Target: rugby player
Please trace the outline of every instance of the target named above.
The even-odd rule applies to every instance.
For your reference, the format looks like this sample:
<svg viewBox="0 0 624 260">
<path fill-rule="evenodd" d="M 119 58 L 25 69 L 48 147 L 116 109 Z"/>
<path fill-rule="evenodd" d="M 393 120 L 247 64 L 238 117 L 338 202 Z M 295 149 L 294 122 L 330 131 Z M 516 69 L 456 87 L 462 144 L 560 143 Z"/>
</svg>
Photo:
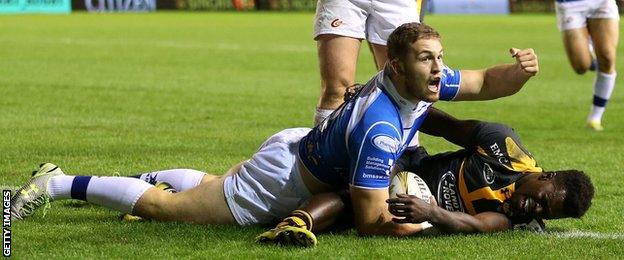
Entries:
<svg viewBox="0 0 624 260">
<path fill-rule="evenodd" d="M 583 74 L 588 70 L 597 70 L 593 86 L 593 100 L 591 109 L 586 121 L 586 127 L 598 131 L 603 131 L 602 117 L 615 85 L 616 75 L 616 53 L 619 37 L 619 13 L 615 0 L 555 0 L 558 28 L 561 33 L 566 53 L 570 63 L 576 73 Z"/>
<path fill-rule="evenodd" d="M 521 228 L 542 231 L 545 227 L 542 219 L 553 219 L 570 217 L 579 218 L 589 209 L 595 190 L 589 177 L 579 170 L 545 171 L 539 167 L 530 152 L 523 146 L 514 130 L 502 124 L 470 120 L 459 120 L 432 107 L 419 130 L 424 133 L 440 136 L 462 147 L 462 150 L 429 156 L 422 150 L 404 155 L 395 166 L 394 172 L 406 170 L 416 173 L 426 182 L 437 203 L 427 203 L 417 197 L 398 194 L 398 198 L 388 199 L 389 211 L 396 217 L 392 220 L 397 223 L 419 223 L 427 221 L 440 231 L 446 233 L 464 233 L 495 232 Z M 319 232 L 333 225 L 341 216 L 349 224 L 348 216 L 339 215 L 350 214 L 348 194 L 330 194 L 316 195 L 280 222 L 276 227 L 256 237 L 259 242 L 292 245 L 312 246 L 305 241 L 317 241 L 312 231 Z"/>
<path fill-rule="evenodd" d="M 390 170 L 406 149 L 408 140 L 413 137 L 426 115 L 429 105 L 438 100 L 488 100 L 516 93 L 539 70 L 537 57 L 532 49 L 510 49 L 516 63 L 498 65 L 480 70 L 452 70 L 443 64 L 443 52 L 439 34 L 431 27 L 417 23 L 408 23 L 399 27 L 390 35 L 388 43 L 389 59 L 384 69 L 377 74 L 351 99 L 345 103 L 321 124 L 312 129 L 302 128 L 286 129 L 269 138 L 250 159 L 234 167 L 221 177 L 192 170 L 171 170 L 143 176 L 172 184 L 177 193 L 166 192 L 142 180 L 126 177 L 66 176 L 57 166 L 49 163 L 42 165 L 26 185 L 19 189 L 11 201 L 12 215 L 18 219 L 31 215 L 36 209 L 52 200 L 78 199 L 119 211 L 150 219 L 208 224 L 229 223 L 243 225 L 273 222 L 287 215 L 314 194 L 349 189 L 358 233 L 365 235 L 407 235 L 419 232 L 422 228 L 417 224 L 402 224 L 393 222 L 387 205 Z"/>
<path fill-rule="evenodd" d="M 383 69 L 387 59 L 387 49 L 386 44 L 388 37 L 392 31 L 402 24 L 410 22 L 422 22 L 425 8 L 425 0 L 389 0 L 384 1 L 374 0 L 370 1 L 366 0 L 319 0 L 317 6 L 314 21 L 314 38 L 317 42 L 317 47 L 321 80 L 321 92 L 315 114 L 315 125 L 320 123 L 341 105 L 346 88 L 354 84 L 358 57 L 362 39 L 366 39 L 373 56 L 377 70 Z"/>
</svg>

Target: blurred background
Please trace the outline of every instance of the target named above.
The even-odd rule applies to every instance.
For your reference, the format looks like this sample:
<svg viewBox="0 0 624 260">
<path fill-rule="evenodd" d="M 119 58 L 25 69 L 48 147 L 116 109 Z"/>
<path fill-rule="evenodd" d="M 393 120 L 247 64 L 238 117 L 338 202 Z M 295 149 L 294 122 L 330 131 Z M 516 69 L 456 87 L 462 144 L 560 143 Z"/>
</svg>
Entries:
<svg viewBox="0 0 624 260">
<path fill-rule="evenodd" d="M 317 2 L 313 0 L 72 0 L 1 0 L 0 5 L 0 13 L 65 13 L 80 10 L 85 10 L 93 12 L 113 12 L 171 10 L 200 11 L 211 11 L 236 10 L 240 11 L 261 10 L 290 11 L 314 11 Z M 428 13 L 477 14 L 503 14 L 525 12 L 554 12 L 554 5 L 552 0 L 427 0 L 426 8 Z M 616 0 L 621 14 L 624 6 L 624 0 Z"/>
</svg>

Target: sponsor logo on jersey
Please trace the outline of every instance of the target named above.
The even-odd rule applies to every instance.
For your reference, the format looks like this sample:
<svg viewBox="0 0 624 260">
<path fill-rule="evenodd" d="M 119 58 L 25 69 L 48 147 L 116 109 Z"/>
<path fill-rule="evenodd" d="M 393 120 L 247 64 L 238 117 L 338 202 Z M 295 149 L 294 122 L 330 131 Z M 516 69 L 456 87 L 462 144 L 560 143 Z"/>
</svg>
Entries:
<svg viewBox="0 0 624 260">
<path fill-rule="evenodd" d="M 383 159 L 371 156 L 369 156 L 366 158 L 364 170 L 367 172 L 362 175 L 363 178 L 372 179 L 389 179 L 390 173 L 390 169 L 393 163 L 393 159 L 389 159 L 388 163 L 385 163 Z M 367 173 L 369 172 L 374 172 L 372 173 Z"/>
<path fill-rule="evenodd" d="M 509 160 L 502 152 L 500 148 L 497 143 L 493 143 L 490 147 L 492 153 L 497 159 L 501 164 L 509 164 Z"/>
<path fill-rule="evenodd" d="M 436 196 L 438 200 L 439 205 L 443 208 L 450 211 L 455 211 L 464 212 L 463 205 L 459 196 L 459 192 L 457 190 L 457 186 L 455 177 L 451 171 L 449 171 L 442 175 L 439 183 L 437 192 Z"/>
<path fill-rule="evenodd" d="M 396 139 L 387 135 L 379 134 L 380 135 L 373 136 L 372 141 L 373 145 L 377 148 L 383 151 L 390 153 L 395 153 L 398 151 L 399 145 L 399 140 Z"/>
<path fill-rule="evenodd" d="M 491 167 L 488 163 L 484 163 L 483 168 L 483 176 L 487 184 L 491 184 L 494 182 L 495 178 L 494 172 Z"/>
<path fill-rule="evenodd" d="M 343 22 L 342 20 L 338 19 L 334 19 L 331 23 L 330 25 L 335 28 L 340 26 Z"/>
</svg>

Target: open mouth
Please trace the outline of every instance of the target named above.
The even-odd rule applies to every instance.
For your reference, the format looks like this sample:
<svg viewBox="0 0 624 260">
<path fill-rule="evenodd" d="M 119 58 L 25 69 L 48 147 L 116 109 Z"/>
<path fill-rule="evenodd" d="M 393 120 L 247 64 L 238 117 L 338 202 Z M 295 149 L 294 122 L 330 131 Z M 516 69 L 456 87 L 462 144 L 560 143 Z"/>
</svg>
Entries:
<svg viewBox="0 0 624 260">
<path fill-rule="evenodd" d="M 428 89 L 433 92 L 438 92 L 439 90 L 439 86 L 441 79 L 441 78 L 437 77 L 439 78 L 434 78 L 430 80 L 429 79 L 428 85 Z"/>
</svg>

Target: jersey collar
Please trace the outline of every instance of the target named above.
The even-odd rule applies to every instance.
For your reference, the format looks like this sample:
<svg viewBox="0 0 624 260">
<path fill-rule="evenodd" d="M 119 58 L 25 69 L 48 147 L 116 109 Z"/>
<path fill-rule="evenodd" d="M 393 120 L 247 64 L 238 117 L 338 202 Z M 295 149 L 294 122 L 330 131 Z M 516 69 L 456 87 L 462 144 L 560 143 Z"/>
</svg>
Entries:
<svg viewBox="0 0 624 260">
<path fill-rule="evenodd" d="M 398 107 L 401 112 L 401 114 L 406 113 L 411 113 L 420 110 L 425 107 L 430 103 L 421 101 L 415 103 L 401 96 L 396 89 L 395 85 L 392 82 L 384 69 L 381 73 L 381 77 L 378 78 L 381 84 L 388 95 L 394 102 Z"/>
</svg>

